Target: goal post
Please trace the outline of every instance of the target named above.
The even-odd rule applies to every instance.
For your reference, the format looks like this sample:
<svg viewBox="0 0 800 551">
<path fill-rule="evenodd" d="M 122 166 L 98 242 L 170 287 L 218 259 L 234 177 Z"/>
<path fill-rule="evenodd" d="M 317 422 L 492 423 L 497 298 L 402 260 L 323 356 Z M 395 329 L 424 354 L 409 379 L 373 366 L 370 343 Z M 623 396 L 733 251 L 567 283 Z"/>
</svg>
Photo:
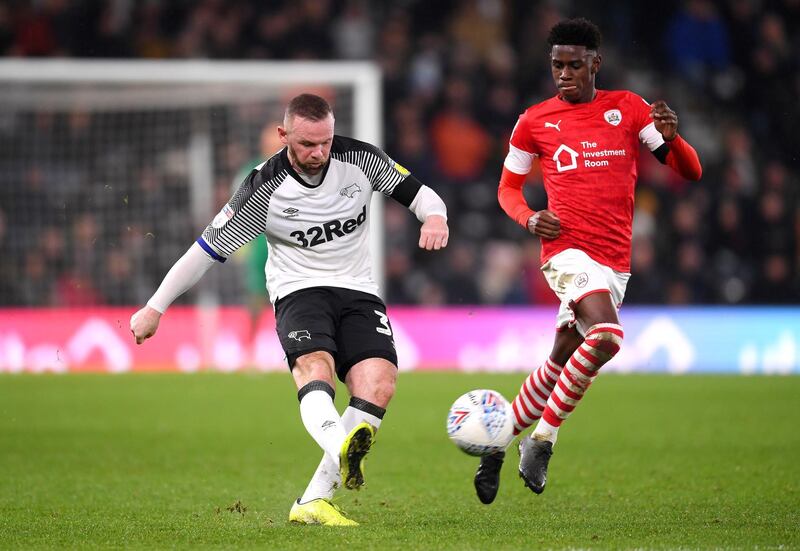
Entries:
<svg viewBox="0 0 800 551">
<path fill-rule="evenodd" d="M 58 249 L 59 245 L 76 254 L 94 244 L 104 244 L 103 257 L 126 251 L 126 232 L 140 231 L 151 240 L 131 253 L 143 258 L 156 256 L 161 277 L 168 258 L 175 261 L 213 216 L 225 188 L 246 161 L 267 156 L 258 148 L 262 126 L 282 115 L 286 102 L 294 95 L 306 90 L 324 94 L 332 103 L 337 120 L 337 133 L 382 146 L 381 70 L 372 62 L 286 62 L 175 60 L 42 60 L 0 59 L 0 180 L 3 190 L 2 214 L 20 237 L 14 277 L 25 278 L 31 269 L 24 257 L 31 248 Z M 370 244 L 374 254 L 373 275 L 383 290 L 383 205 L 378 193 L 373 195 Z M 85 264 L 76 268 L 93 276 L 117 269 L 99 259 L 84 260 L 63 252 L 57 262 Z M 116 282 L 97 282 L 97 294 L 114 293 Z M 20 298 L 0 296 L 0 304 L 37 305 Z M 200 282 L 200 294 L 213 294 L 223 287 L 221 281 L 210 287 Z M 145 278 L 141 287 L 154 291 L 153 282 Z M 138 270 L 128 265 L 118 276 Z M 148 230 L 150 223 L 161 232 Z M 111 302 L 125 303 L 122 296 Z"/>
</svg>

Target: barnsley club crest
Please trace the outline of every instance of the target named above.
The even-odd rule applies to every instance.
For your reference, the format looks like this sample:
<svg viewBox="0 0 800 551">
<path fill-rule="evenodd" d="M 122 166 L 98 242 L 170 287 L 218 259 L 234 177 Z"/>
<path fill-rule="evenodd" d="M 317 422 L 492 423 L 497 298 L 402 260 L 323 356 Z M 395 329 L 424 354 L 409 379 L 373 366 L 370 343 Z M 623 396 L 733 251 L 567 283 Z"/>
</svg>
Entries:
<svg viewBox="0 0 800 551">
<path fill-rule="evenodd" d="M 622 119 L 622 115 L 619 109 L 613 109 L 605 112 L 604 115 L 605 121 L 614 126 L 618 126 Z"/>
</svg>

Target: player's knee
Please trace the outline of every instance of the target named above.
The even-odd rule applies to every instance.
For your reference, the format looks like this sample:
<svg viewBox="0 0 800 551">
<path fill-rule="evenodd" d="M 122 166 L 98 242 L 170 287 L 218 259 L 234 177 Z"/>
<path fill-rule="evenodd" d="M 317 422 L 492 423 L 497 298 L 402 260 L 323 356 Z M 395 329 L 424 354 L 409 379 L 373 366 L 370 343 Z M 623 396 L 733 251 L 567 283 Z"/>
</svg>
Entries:
<svg viewBox="0 0 800 551">
<path fill-rule="evenodd" d="M 394 395 L 396 390 L 396 370 L 383 372 L 382 376 L 377 379 L 373 388 L 373 402 L 382 407 L 386 407 Z"/>
<path fill-rule="evenodd" d="M 296 359 L 292 369 L 292 373 L 295 378 L 301 381 L 319 380 L 332 382 L 334 373 L 333 362 L 332 358 L 329 353 L 322 351 L 315 351 L 301 356 Z"/>
<path fill-rule="evenodd" d="M 556 334 L 554 345 L 550 355 L 550 359 L 560 366 L 564 366 L 569 359 L 574 353 L 577 348 L 583 344 L 583 338 L 574 327 L 570 328 L 565 327 Z"/>
<path fill-rule="evenodd" d="M 381 407 L 385 408 L 394 395 L 396 387 L 397 373 L 397 368 L 391 361 L 380 358 L 370 358 L 357 363 L 348 371 L 345 380 L 351 395 L 360 397 Z"/>
<path fill-rule="evenodd" d="M 391 370 L 381 370 L 373 374 L 368 380 L 362 381 L 354 395 L 362 397 L 382 408 L 386 408 L 393 397 L 396 389 L 396 369 Z"/>
<path fill-rule="evenodd" d="M 593 354 L 604 363 L 608 361 L 618 353 L 621 347 L 624 336 L 623 328 L 619 324 L 609 323 L 598 323 L 590 327 L 586 333 L 585 338 L 585 342 L 590 348 Z"/>
</svg>

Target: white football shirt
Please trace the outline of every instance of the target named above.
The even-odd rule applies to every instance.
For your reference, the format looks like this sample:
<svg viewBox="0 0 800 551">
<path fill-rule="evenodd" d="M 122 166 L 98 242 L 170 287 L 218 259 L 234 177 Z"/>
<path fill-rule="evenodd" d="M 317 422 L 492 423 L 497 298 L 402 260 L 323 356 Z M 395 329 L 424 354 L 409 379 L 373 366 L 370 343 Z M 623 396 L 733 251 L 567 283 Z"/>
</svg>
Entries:
<svg viewBox="0 0 800 551">
<path fill-rule="evenodd" d="M 250 172 L 232 198 L 204 231 L 198 242 L 209 255 L 222 262 L 236 250 L 262 233 L 266 235 L 269 251 L 266 267 L 267 290 L 273 302 L 299 289 L 321 286 L 343 287 L 377 295 L 378 288 L 371 276 L 371 257 L 369 247 L 370 200 L 373 191 L 378 191 L 397 200 L 406 206 L 410 205 L 422 185 L 414 178 L 408 178 L 409 172 L 371 144 L 340 136 L 334 136 L 329 162 L 318 186 L 310 186 L 291 167 L 285 148 Z"/>
</svg>

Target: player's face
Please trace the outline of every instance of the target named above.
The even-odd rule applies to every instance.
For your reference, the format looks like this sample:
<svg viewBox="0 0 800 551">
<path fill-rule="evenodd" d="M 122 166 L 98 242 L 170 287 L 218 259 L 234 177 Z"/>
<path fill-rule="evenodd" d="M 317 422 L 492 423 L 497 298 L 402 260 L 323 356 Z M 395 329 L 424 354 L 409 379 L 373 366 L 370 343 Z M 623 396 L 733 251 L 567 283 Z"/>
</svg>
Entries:
<svg viewBox="0 0 800 551">
<path fill-rule="evenodd" d="M 278 127 L 278 133 L 282 143 L 288 147 L 288 154 L 293 165 L 305 174 L 315 175 L 323 170 L 329 159 L 334 131 L 334 117 L 330 114 L 326 119 L 315 121 L 296 116 L 287 122 L 285 127 Z"/>
<path fill-rule="evenodd" d="M 593 99 L 595 90 L 595 75 L 599 69 L 601 57 L 595 50 L 587 50 L 585 46 L 553 45 L 551 52 L 551 67 L 552 75 L 560 96 L 566 101 L 573 103 L 589 102 Z"/>
</svg>

